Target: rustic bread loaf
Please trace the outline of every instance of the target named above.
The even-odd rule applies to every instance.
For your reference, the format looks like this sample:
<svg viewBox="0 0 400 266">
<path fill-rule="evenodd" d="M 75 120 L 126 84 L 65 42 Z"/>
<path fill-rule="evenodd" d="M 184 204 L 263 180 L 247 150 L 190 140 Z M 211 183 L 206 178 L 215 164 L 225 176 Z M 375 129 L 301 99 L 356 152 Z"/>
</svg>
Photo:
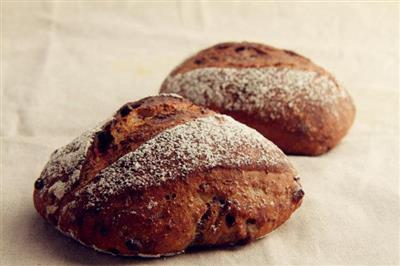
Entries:
<svg viewBox="0 0 400 266">
<path fill-rule="evenodd" d="M 291 51 L 278 49 L 266 45 L 244 42 L 242 43 L 223 43 L 204 50 L 189 58 L 171 72 L 162 85 L 160 92 L 168 92 L 180 94 L 197 104 L 205 106 L 215 111 L 229 115 L 241 122 L 257 130 L 277 145 L 287 154 L 318 155 L 324 153 L 336 145 L 348 131 L 353 122 L 355 114 L 355 108 L 348 93 L 335 79 L 332 75 L 306 58 Z"/>
<path fill-rule="evenodd" d="M 69 144 L 55 151 L 34 185 L 34 204 L 40 215 L 62 232 L 85 245 L 103 252 L 129 256 L 165 256 L 179 253 L 192 246 L 244 243 L 263 236 L 273 230 L 289 218 L 292 212 L 300 206 L 304 194 L 295 171 L 281 150 L 257 132 L 227 116 L 217 114 L 210 110 L 197 106 L 177 95 L 160 95 L 124 105 L 111 119 L 99 127 L 84 133 Z"/>
</svg>

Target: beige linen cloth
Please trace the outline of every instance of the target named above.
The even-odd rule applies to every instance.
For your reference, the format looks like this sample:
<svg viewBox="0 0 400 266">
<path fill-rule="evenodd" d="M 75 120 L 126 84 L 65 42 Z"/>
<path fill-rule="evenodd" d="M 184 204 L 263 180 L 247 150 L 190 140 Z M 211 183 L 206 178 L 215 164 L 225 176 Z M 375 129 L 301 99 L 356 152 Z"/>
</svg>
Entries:
<svg viewBox="0 0 400 266">
<path fill-rule="evenodd" d="M 2 2 L 2 19 L 1 184 L 1 265 L 62 265 L 83 264 L 202 265 L 399 265 L 399 112 L 398 105 L 399 51 L 399 5 L 394 3 L 354 3 L 346 4 L 312 3 L 283 4 L 273 3 L 248 3 L 174 2 L 146 3 L 98 1 L 76 2 L 61 1 L 55 2 Z M 33 184 L 53 150 L 67 143 L 84 130 L 107 118 L 122 104 L 156 93 L 163 79 L 173 67 L 191 53 L 218 42 L 230 40 L 251 40 L 294 50 L 309 57 L 335 74 L 351 93 L 357 107 L 357 116 L 354 126 L 340 145 L 330 152 L 320 157 L 291 156 L 290 160 L 298 170 L 306 193 L 303 205 L 285 224 L 265 238 L 249 245 L 232 249 L 214 249 L 186 254 L 165 259 L 149 260 L 115 257 L 95 252 L 65 237 L 50 227 L 35 211 L 32 202 Z"/>
</svg>

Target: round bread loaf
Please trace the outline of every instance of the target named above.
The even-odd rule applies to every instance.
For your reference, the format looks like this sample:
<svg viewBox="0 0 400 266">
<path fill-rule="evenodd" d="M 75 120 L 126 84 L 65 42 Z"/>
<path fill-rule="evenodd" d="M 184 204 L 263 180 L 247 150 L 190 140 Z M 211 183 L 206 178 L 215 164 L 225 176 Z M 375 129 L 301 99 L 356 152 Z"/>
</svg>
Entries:
<svg viewBox="0 0 400 266">
<path fill-rule="evenodd" d="M 241 122 L 257 130 L 277 145 L 287 154 L 312 155 L 319 155 L 326 152 L 337 144 L 347 132 L 353 123 L 355 112 L 355 108 L 348 93 L 335 79 L 332 75 L 306 58 L 291 51 L 278 49 L 266 45 L 244 42 L 242 43 L 223 43 L 204 50 L 189 58 L 176 68 L 166 79 L 162 85 L 160 92 L 176 93 L 185 97 L 197 104 L 202 105 L 218 112 L 229 115 Z"/>
<path fill-rule="evenodd" d="M 34 185 L 34 205 L 41 216 L 63 233 L 90 247 L 103 252 L 128 256 L 165 256 L 180 253 L 192 246 L 233 244 L 244 243 L 263 236 L 273 230 L 289 218 L 292 212 L 300 206 L 304 194 L 295 171 L 281 150 L 254 130 L 228 117 L 196 105 L 177 95 L 160 95 L 124 105 L 111 119 L 99 127 L 84 133 L 69 144 L 55 151 Z"/>
</svg>

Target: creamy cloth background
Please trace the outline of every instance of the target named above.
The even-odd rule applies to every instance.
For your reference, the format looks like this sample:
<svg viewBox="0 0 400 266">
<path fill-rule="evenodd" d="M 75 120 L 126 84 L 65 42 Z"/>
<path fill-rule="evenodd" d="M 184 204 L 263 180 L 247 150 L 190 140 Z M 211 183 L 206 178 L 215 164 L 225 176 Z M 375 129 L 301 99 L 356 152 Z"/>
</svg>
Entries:
<svg viewBox="0 0 400 266">
<path fill-rule="evenodd" d="M 265 3 L 132 3 L 91 2 L 71 3 L 61 1 L 57 3 L 3 3 L 2 18 L 2 82 L 3 96 L 2 101 L 1 220 L 1 265 L 135 264 L 154 265 L 284 265 L 292 264 L 317 265 L 399 264 L 399 112 L 398 108 L 399 34 L 398 4 L 340 4 L 318 3 L 281 4 Z M 177 256 L 165 259 L 151 260 L 115 257 L 95 252 L 65 237 L 49 226 L 34 210 L 32 200 L 33 184 L 53 150 L 67 143 L 84 130 L 107 118 L 124 103 L 157 93 L 161 83 L 170 70 L 190 54 L 215 43 L 230 40 L 252 40 L 294 50 L 309 57 L 335 74 L 351 93 L 357 106 L 356 122 L 348 135 L 333 151 L 319 157 L 290 156 L 290 160 L 298 170 L 306 193 L 303 205 L 288 222 L 262 240 L 249 245 L 232 249 L 214 249 Z"/>
</svg>

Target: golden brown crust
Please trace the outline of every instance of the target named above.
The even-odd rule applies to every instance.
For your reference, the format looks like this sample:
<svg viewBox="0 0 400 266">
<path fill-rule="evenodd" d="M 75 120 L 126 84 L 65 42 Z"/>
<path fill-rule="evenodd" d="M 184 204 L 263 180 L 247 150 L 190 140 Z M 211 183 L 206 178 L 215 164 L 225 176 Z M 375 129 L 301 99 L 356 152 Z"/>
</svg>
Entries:
<svg viewBox="0 0 400 266">
<path fill-rule="evenodd" d="M 95 135 L 93 139 L 93 143 L 89 148 L 85 157 L 79 179 L 72 186 L 71 190 L 60 201 L 48 191 L 57 181 L 66 181 L 71 178 L 67 174 L 54 179 L 48 180 L 45 175 L 43 178 L 44 186 L 40 194 L 35 192 L 35 201 L 42 207 L 37 209 L 43 217 L 47 217 L 51 223 L 56 224 L 59 213 L 64 205 L 71 200 L 73 193 L 82 187 L 90 183 L 96 174 L 125 154 L 135 149 L 143 143 L 162 131 L 166 129 L 194 118 L 208 115 L 214 112 L 196 105 L 185 99 L 178 97 L 148 97 L 139 101 L 128 103 L 121 107 L 110 121 L 107 122 Z M 46 213 L 46 207 L 55 205 L 59 206 L 55 212 L 50 214 Z"/>
<path fill-rule="evenodd" d="M 279 147 L 287 154 L 317 156 L 325 153 L 337 145 L 346 134 L 354 121 L 355 108 L 350 99 L 346 99 L 339 102 L 336 107 L 339 114 L 334 114 L 323 108 L 310 105 L 304 109 L 300 117 L 295 115 L 291 116 L 289 109 L 288 112 L 290 114 L 277 120 L 270 120 L 258 114 L 248 115 L 246 112 L 219 110 L 219 112 L 232 116 L 237 120 L 257 130 Z M 217 112 L 219 108 L 211 108 Z"/>
<path fill-rule="evenodd" d="M 274 48 L 266 45 L 244 42 L 242 43 L 222 43 L 203 50 L 186 60 L 172 71 L 161 87 L 160 92 L 173 92 L 181 95 L 198 104 L 203 105 L 215 111 L 232 116 L 239 121 L 257 130 L 280 147 L 286 154 L 317 155 L 325 153 L 333 147 L 344 137 L 354 121 L 355 113 L 355 108 L 350 96 L 331 74 L 308 59 L 291 51 Z M 283 71 L 292 70 L 318 74 L 309 81 L 313 87 L 304 91 L 290 92 L 286 95 L 281 93 L 286 84 L 278 84 L 283 88 L 269 88 L 268 95 L 263 88 L 254 91 L 263 95 L 250 95 L 259 98 L 255 104 L 248 100 L 239 98 L 249 98 L 248 93 L 241 96 L 242 90 L 251 90 L 240 86 L 247 85 L 237 84 L 227 85 L 227 76 L 232 75 L 232 81 L 237 74 L 231 73 L 231 69 L 253 69 L 264 70 L 269 68 L 281 76 Z M 266 74 L 255 73 L 244 77 L 237 76 L 236 81 L 250 79 L 255 80 L 265 78 Z M 204 90 L 204 86 L 211 86 L 206 92 L 195 92 L 197 85 Z M 194 77 L 183 76 L 199 70 L 205 70 Z M 219 93 L 224 100 L 218 101 L 212 96 Z M 242 106 L 231 108 L 236 103 L 243 102 Z M 190 78 L 196 79 L 191 85 L 187 85 Z M 226 71 L 217 73 L 218 69 Z M 184 83 L 191 88 L 183 87 Z M 263 84 L 269 83 L 265 79 Z M 318 78 L 318 82 L 313 81 Z"/>
<path fill-rule="evenodd" d="M 109 198 L 102 198 L 92 204 L 88 195 L 90 185 L 99 188 L 103 180 L 98 178 L 98 173 L 107 169 L 124 155 L 136 150 L 146 142 L 162 132 L 195 119 L 216 115 L 212 111 L 199 107 L 184 99 L 171 96 L 158 96 L 144 99 L 141 101 L 124 105 L 109 122 L 93 133 L 94 138 L 87 150 L 83 150 L 84 160 L 73 165 L 76 170 L 81 166 L 78 179 L 73 182 L 75 172 L 68 172 L 68 168 L 64 165 L 61 172 L 52 169 L 57 151 L 35 184 L 34 203 L 37 210 L 44 218 L 64 233 L 78 240 L 84 244 L 104 252 L 130 256 L 155 256 L 181 252 L 190 246 L 232 244 L 250 241 L 269 233 L 289 218 L 292 212 L 300 206 L 304 194 L 297 180 L 296 172 L 287 160 L 271 153 L 274 162 L 273 166 L 251 162 L 240 168 L 221 166 L 208 169 L 198 169 L 182 178 L 170 179 L 160 184 L 141 187 L 127 187 L 119 193 L 113 193 Z M 65 182 L 69 187 L 63 187 L 63 194 L 55 189 L 58 182 Z M 258 148 L 254 147 L 249 153 L 249 159 L 259 153 Z M 73 145 L 66 150 L 72 154 L 78 149 Z M 127 174 L 126 179 L 133 178 Z"/>
<path fill-rule="evenodd" d="M 73 231 L 80 240 L 86 244 L 112 253 L 125 255 L 178 253 L 190 246 L 209 245 L 235 244 L 239 242 L 247 242 L 263 236 L 273 230 L 289 218 L 292 212 L 300 206 L 303 195 L 301 188 L 293 178 L 295 174 L 290 171 L 279 173 L 268 173 L 264 171 L 245 171 L 230 169 L 215 169 L 209 172 L 195 174 L 187 178 L 191 181 L 179 180 L 167 183 L 163 185 L 141 190 L 112 199 L 107 207 L 96 212 L 97 206 L 85 211 L 84 202 L 78 202 L 78 208 L 74 208 L 73 212 L 63 215 L 59 225 L 63 231 Z M 71 222 L 71 217 L 76 217 L 75 221 Z"/>
<path fill-rule="evenodd" d="M 325 75 L 329 75 L 324 69 L 316 65 L 309 59 L 290 50 L 279 49 L 274 47 L 262 44 L 247 42 L 228 42 L 215 45 L 199 52 L 194 56 L 190 57 L 172 71 L 170 75 L 173 76 L 179 73 L 183 73 L 200 68 L 214 67 L 227 68 L 231 67 L 238 68 L 245 68 L 278 67 L 282 68 L 285 67 L 304 70 L 311 70 Z"/>
</svg>

